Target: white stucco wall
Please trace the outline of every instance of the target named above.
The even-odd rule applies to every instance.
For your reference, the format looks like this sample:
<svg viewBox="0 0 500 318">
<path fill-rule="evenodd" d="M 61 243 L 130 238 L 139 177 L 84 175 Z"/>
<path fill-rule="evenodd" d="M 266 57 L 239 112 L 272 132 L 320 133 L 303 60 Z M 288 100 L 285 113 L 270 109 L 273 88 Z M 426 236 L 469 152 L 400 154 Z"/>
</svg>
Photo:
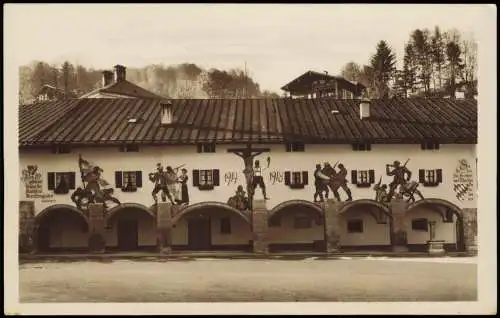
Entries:
<svg viewBox="0 0 500 318">
<path fill-rule="evenodd" d="M 268 228 L 267 236 L 269 244 L 303 243 L 312 243 L 316 241 L 324 240 L 325 226 L 316 224 L 314 219 L 311 220 L 311 228 L 294 228 L 294 220 L 297 213 L 300 213 L 300 207 L 296 213 L 292 211 L 281 215 L 281 222 L 280 226 L 273 226 Z"/>
<path fill-rule="evenodd" d="M 388 219 L 386 224 L 378 224 L 373 215 L 364 210 L 366 207 L 353 207 L 341 215 L 339 219 L 340 221 L 340 246 L 353 246 L 360 245 L 364 246 L 375 245 L 391 245 L 390 236 L 390 225 Z M 363 232 L 348 233 L 347 224 L 349 220 L 362 220 L 363 224 Z"/>
<path fill-rule="evenodd" d="M 477 195 L 472 201 L 458 200 L 453 189 L 453 174 L 461 158 L 466 159 L 471 166 L 476 183 L 475 157 L 474 145 L 441 145 L 440 149 L 435 151 L 425 151 L 420 149 L 420 145 L 388 145 L 372 144 L 372 151 L 353 151 L 351 145 L 306 145 L 306 152 L 285 152 L 285 145 L 255 146 L 254 147 L 271 147 L 271 152 L 262 154 L 257 157 L 265 168 L 267 155 L 271 157 L 271 164 L 264 177 L 270 199 L 267 203 L 268 210 L 282 202 L 293 199 L 300 199 L 312 201 L 314 192 L 314 180 L 313 175 L 315 164 L 327 161 L 333 165 L 336 161 L 344 164 L 348 171 L 348 185 L 352 192 L 353 199 L 374 198 L 373 188 L 358 188 L 351 183 L 351 170 L 375 170 L 375 182 L 382 176 L 383 183 L 391 183 L 392 177 L 385 176 L 385 165 L 398 159 L 402 164 L 409 158 L 407 166 L 413 173 L 412 179 L 418 182 L 418 169 L 443 169 L 443 181 L 438 187 L 428 187 L 420 186 L 420 190 L 426 198 L 440 198 L 450 201 L 462 208 L 476 208 Z M 227 152 L 227 148 L 242 147 L 241 145 L 217 145 L 216 153 L 197 153 L 194 146 L 183 146 L 141 147 L 140 152 L 120 153 L 118 147 L 73 148 L 70 154 L 53 154 L 48 150 L 23 150 L 20 154 L 19 175 L 29 165 L 37 165 L 42 177 L 44 194 L 53 194 L 47 188 L 47 172 L 63 172 L 72 171 L 76 172 L 76 187 L 81 186 L 78 164 L 78 153 L 82 154 L 83 158 L 98 164 L 104 171 L 103 178 L 114 186 L 115 180 L 115 171 L 143 171 L 143 187 L 136 192 L 123 192 L 119 189 L 115 189 L 115 196 L 123 203 L 138 203 L 149 207 L 154 203 L 151 194 L 154 185 L 148 180 L 148 173 L 155 171 L 156 163 L 160 162 L 165 166 L 170 165 L 174 167 L 184 164 L 188 171 L 190 204 L 207 201 L 217 201 L 224 202 L 235 193 L 237 185 L 244 185 L 243 160 L 235 155 Z M 273 183 L 270 177 L 271 170 L 283 173 L 287 170 L 309 171 L 309 184 L 303 189 L 291 189 L 284 185 L 284 181 Z M 192 186 L 192 169 L 220 169 L 220 186 L 210 191 L 202 191 Z M 53 204 L 67 204 L 74 205 L 70 198 L 71 193 L 56 196 L 43 200 L 39 198 L 34 199 L 36 213 Z M 20 181 L 20 200 L 34 200 L 26 197 L 24 184 Z M 226 173 L 234 173 L 237 177 L 236 182 L 226 183 L 225 177 Z M 345 192 L 339 189 L 342 199 L 346 198 Z M 260 188 L 256 194 L 260 197 Z"/>
<path fill-rule="evenodd" d="M 442 240 L 446 243 L 456 243 L 456 215 L 453 216 L 453 223 L 443 222 L 442 217 L 438 213 L 418 207 L 408 212 L 406 216 L 407 238 L 409 244 L 426 244 L 430 237 L 430 230 L 426 232 L 418 230 L 412 230 L 412 220 L 424 218 L 430 221 L 436 221 L 435 230 L 435 235 L 434 240 Z"/>
<path fill-rule="evenodd" d="M 156 246 L 156 238 L 157 236 L 155 219 L 149 215 L 144 212 L 139 213 L 135 213 L 132 217 L 138 221 L 138 243 L 139 247 L 144 246 Z M 117 229 L 119 220 L 124 217 L 131 218 L 130 214 L 127 216 L 127 211 L 123 211 L 114 216 L 110 222 L 110 228 L 106 230 L 104 235 L 105 237 L 107 247 L 118 247 L 118 234 Z"/>
</svg>

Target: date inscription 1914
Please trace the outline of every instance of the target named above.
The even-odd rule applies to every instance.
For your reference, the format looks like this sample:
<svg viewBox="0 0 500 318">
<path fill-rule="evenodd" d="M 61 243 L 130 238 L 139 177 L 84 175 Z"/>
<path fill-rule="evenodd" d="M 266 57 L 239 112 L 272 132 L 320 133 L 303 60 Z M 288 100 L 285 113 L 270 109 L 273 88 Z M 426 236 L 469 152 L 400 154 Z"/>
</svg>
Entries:
<svg viewBox="0 0 500 318">
<path fill-rule="evenodd" d="M 226 185 L 236 184 L 238 179 L 237 174 L 237 172 L 233 171 L 229 172 L 226 172 L 224 177 Z"/>
</svg>

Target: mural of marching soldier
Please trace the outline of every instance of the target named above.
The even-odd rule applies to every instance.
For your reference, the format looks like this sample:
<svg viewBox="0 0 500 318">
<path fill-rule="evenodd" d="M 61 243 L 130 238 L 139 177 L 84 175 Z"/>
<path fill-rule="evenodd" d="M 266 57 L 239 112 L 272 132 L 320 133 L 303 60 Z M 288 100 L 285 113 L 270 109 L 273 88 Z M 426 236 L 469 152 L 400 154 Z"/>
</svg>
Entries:
<svg viewBox="0 0 500 318">
<path fill-rule="evenodd" d="M 386 202 L 387 200 L 388 193 L 387 192 L 387 185 L 385 184 L 381 184 L 382 178 L 381 176 L 377 184 L 375 184 L 373 188 L 376 193 L 375 197 L 375 201 L 382 203 Z"/>
<path fill-rule="evenodd" d="M 391 201 L 395 193 L 397 187 L 399 186 L 399 195 L 403 197 L 408 197 L 408 201 L 415 202 L 414 194 L 416 194 L 422 199 L 424 199 L 423 195 L 418 189 L 419 184 L 415 181 L 410 181 L 412 175 L 411 171 L 406 168 L 406 164 L 411 160 L 409 158 L 402 167 L 399 161 L 394 161 L 392 165 L 388 164 L 386 166 L 386 174 L 389 176 L 394 176 L 393 181 L 389 185 L 389 192 L 387 195 L 387 202 Z M 389 169 L 393 166 L 393 170 Z"/>
<path fill-rule="evenodd" d="M 83 188 L 79 187 L 75 190 L 71 197 L 72 200 L 78 208 L 84 210 L 88 208 L 88 204 L 93 203 L 103 203 L 105 208 L 108 208 L 107 202 L 111 201 L 118 205 L 122 203 L 112 195 L 114 190 L 112 186 L 105 180 L 100 177 L 103 171 L 100 167 L 82 158 L 80 153 L 78 162 L 80 170 Z"/>
<path fill-rule="evenodd" d="M 260 187 L 265 200 L 269 200 L 269 199 L 266 194 L 266 188 L 263 177 L 263 170 L 267 169 L 269 166 L 270 160 L 268 160 L 268 167 L 266 168 L 261 168 L 259 160 L 255 160 L 255 166 L 253 170 L 252 187 L 252 198 L 255 193 L 255 190 L 258 185 Z"/>
<path fill-rule="evenodd" d="M 314 172 L 315 184 L 315 192 L 313 198 L 314 202 L 320 202 L 324 202 L 324 198 L 323 193 L 324 191 L 326 194 L 326 198 L 328 198 L 328 183 L 330 179 L 330 177 L 323 173 L 322 169 L 320 164 L 317 164 Z M 317 199 L 319 196 L 319 201 Z"/>
</svg>

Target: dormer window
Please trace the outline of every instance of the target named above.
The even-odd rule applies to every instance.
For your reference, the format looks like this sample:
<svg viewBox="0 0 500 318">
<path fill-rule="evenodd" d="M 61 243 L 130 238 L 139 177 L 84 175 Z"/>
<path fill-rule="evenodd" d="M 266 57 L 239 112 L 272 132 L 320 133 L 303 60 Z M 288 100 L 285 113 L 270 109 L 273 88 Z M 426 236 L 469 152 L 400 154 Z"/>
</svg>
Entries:
<svg viewBox="0 0 500 318">
<path fill-rule="evenodd" d="M 173 108 L 172 103 L 171 101 L 167 101 L 165 102 L 161 102 L 161 124 L 163 125 L 167 124 L 171 124 L 173 119 Z"/>
</svg>

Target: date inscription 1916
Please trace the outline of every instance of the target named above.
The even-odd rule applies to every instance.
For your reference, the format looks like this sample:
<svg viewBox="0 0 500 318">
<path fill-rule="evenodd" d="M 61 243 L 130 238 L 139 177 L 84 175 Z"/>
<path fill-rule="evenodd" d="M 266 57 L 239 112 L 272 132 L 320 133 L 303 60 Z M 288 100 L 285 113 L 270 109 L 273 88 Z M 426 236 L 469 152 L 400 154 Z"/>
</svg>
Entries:
<svg viewBox="0 0 500 318">
<path fill-rule="evenodd" d="M 271 183 L 274 184 L 279 183 L 283 183 L 284 179 L 284 173 L 280 171 L 273 171 L 269 172 L 269 178 Z"/>
</svg>

